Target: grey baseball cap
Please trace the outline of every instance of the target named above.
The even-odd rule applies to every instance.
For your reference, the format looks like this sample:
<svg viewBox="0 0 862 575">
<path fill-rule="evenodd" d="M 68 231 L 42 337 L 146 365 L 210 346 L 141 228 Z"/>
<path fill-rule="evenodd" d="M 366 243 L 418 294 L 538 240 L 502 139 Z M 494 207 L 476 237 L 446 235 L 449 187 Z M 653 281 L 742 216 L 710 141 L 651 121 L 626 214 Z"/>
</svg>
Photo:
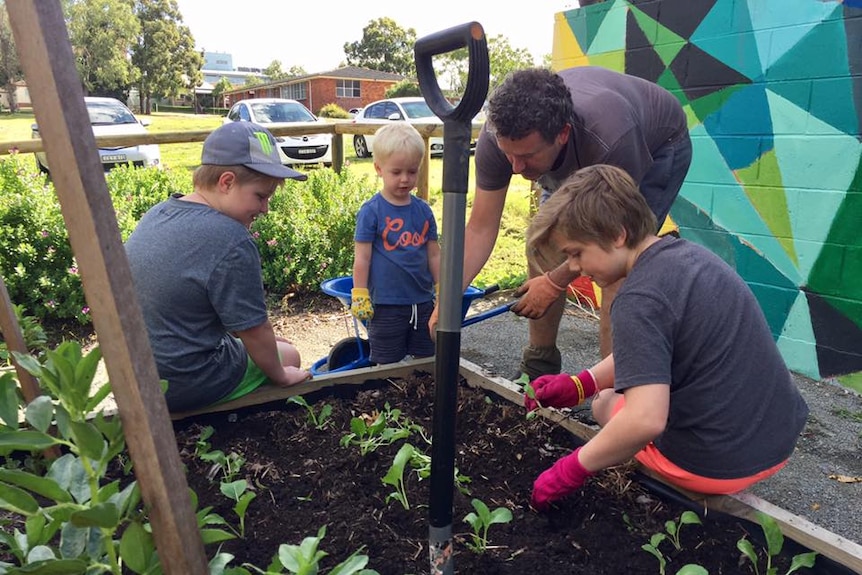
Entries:
<svg viewBox="0 0 862 575">
<path fill-rule="evenodd" d="M 260 173 L 276 178 L 291 179 L 303 181 L 307 179 L 307 175 L 282 165 L 275 137 L 265 127 L 246 121 L 238 121 L 225 124 L 213 131 L 204 141 L 201 160 L 201 164 L 234 166 L 241 165 Z"/>
</svg>

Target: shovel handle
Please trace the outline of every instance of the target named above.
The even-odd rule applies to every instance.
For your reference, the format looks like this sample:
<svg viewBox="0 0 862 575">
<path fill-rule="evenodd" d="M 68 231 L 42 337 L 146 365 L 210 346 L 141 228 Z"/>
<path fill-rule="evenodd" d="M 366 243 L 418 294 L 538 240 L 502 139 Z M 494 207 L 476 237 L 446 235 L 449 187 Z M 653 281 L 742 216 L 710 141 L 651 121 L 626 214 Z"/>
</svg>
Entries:
<svg viewBox="0 0 862 575">
<path fill-rule="evenodd" d="M 489 81 L 489 60 L 485 33 L 479 22 L 470 22 L 434 33 L 417 40 L 414 46 L 414 53 L 420 89 L 428 104 L 437 116 L 443 120 L 471 123 L 472 119 L 481 109 L 488 91 Z M 467 82 L 464 94 L 457 106 L 452 106 L 446 99 L 439 85 L 433 66 L 432 57 L 459 49 L 467 46 L 469 59 Z"/>
</svg>

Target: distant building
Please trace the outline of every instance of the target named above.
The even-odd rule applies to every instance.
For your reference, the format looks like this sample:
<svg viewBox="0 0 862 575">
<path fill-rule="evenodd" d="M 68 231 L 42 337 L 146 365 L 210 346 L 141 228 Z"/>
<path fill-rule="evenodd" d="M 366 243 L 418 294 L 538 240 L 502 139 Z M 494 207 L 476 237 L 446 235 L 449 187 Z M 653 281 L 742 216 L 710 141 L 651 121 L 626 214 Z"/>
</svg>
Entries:
<svg viewBox="0 0 862 575">
<path fill-rule="evenodd" d="M 347 66 L 330 71 L 287 78 L 246 87 L 240 86 L 228 91 L 224 95 L 226 108 L 240 100 L 252 98 L 287 98 L 299 101 L 316 114 L 327 104 L 336 104 L 345 110 L 362 107 L 376 100 L 384 98 L 386 90 L 406 78 L 401 75 L 352 66 Z"/>
<path fill-rule="evenodd" d="M 267 76 L 263 74 L 262 69 L 258 68 L 244 67 L 234 68 L 233 63 L 232 55 L 228 53 L 214 52 L 205 52 L 203 53 L 204 59 L 204 63 L 201 70 L 204 84 L 209 84 L 208 90 L 207 88 L 197 90 L 198 93 L 210 93 L 213 85 L 217 84 L 223 76 L 235 87 L 244 85 L 249 77 L 254 77 L 264 82 L 268 80 Z"/>
</svg>

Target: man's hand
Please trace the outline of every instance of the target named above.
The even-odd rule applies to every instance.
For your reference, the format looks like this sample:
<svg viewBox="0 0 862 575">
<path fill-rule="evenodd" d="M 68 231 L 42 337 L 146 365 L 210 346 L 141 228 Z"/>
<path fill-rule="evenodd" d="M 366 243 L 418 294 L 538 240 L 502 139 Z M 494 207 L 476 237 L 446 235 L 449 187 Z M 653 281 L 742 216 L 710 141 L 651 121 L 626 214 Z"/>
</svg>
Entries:
<svg viewBox="0 0 862 575">
<path fill-rule="evenodd" d="M 550 278 L 548 272 L 542 275 L 531 279 L 524 283 L 513 294 L 521 299 L 512 306 L 511 310 L 518 315 L 532 319 L 537 319 L 543 316 L 551 306 L 567 288 L 555 284 Z"/>
<path fill-rule="evenodd" d="M 539 407 L 575 407 L 596 393 L 597 387 L 594 378 L 589 370 L 584 370 L 576 376 L 563 373 L 556 375 L 546 375 L 538 377 L 530 383 L 534 392 L 532 397 L 525 395 L 524 404 L 529 412 Z"/>
<path fill-rule="evenodd" d="M 374 312 L 368 289 L 366 288 L 352 288 L 351 293 L 351 303 L 350 312 L 355 318 L 361 321 L 366 321 L 373 318 Z"/>
<path fill-rule="evenodd" d="M 576 491 L 582 487 L 588 477 L 594 474 L 582 466 L 578 458 L 580 447 L 572 453 L 558 460 L 552 467 L 545 471 L 535 480 L 531 498 L 531 506 L 539 512 L 547 511 L 551 503 L 560 499 Z"/>
</svg>

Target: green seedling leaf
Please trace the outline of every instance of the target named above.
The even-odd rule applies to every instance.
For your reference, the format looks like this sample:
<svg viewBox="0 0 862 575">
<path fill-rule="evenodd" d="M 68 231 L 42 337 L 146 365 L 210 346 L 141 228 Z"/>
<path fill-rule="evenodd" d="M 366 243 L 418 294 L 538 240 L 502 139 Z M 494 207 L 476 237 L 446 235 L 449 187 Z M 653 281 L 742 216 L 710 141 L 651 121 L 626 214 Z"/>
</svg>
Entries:
<svg viewBox="0 0 862 575">
<path fill-rule="evenodd" d="M 767 542 L 767 551 L 771 558 L 781 553 L 784 542 L 784 537 L 780 530 L 776 521 L 771 517 L 761 512 L 757 512 L 757 516 Z"/>
<path fill-rule="evenodd" d="M 225 541 L 235 539 L 235 535 L 226 531 L 217 529 L 201 529 L 200 531 L 203 543 L 206 545 Z"/>
<path fill-rule="evenodd" d="M 794 572 L 803 567 L 810 568 L 814 566 L 816 561 L 817 552 L 810 552 L 806 553 L 798 554 L 792 558 L 791 566 L 787 572 L 787 575 Z"/>
<path fill-rule="evenodd" d="M 235 501 L 239 500 L 241 495 L 245 492 L 248 487 L 248 484 L 246 480 L 238 480 L 232 482 L 220 484 L 220 490 L 223 495 Z"/>
<path fill-rule="evenodd" d="M 503 507 L 500 507 L 491 512 L 488 522 L 488 525 L 497 524 L 505 524 L 511 522 L 513 518 L 511 511 L 507 508 Z"/>
<path fill-rule="evenodd" d="M 44 450 L 59 442 L 53 437 L 40 431 L 26 430 L 24 431 L 0 431 L 0 451 L 24 451 L 31 452 Z"/>
<path fill-rule="evenodd" d="M 116 506 L 112 503 L 101 503 L 89 508 L 72 513 L 70 520 L 73 525 L 77 527 L 98 527 L 106 529 L 115 529 L 119 524 L 119 514 Z"/>
<path fill-rule="evenodd" d="M 749 540 L 744 537 L 737 542 L 737 549 L 741 552 L 751 561 L 753 565 L 757 566 L 758 562 L 757 556 L 753 546 Z"/>
<path fill-rule="evenodd" d="M 53 420 L 54 406 L 50 397 L 41 394 L 28 404 L 25 411 L 25 419 L 32 427 L 41 432 L 46 434 Z"/>
<path fill-rule="evenodd" d="M 700 517 L 696 513 L 692 511 L 686 511 L 681 514 L 680 520 L 680 524 L 702 524 Z"/>
<path fill-rule="evenodd" d="M 694 563 L 685 565 L 677 571 L 676 575 L 709 575 L 708 571 L 703 567 Z"/>
<path fill-rule="evenodd" d="M 104 452 L 106 447 L 106 443 L 101 433 L 94 425 L 88 422 L 78 421 L 70 421 L 69 425 L 75 442 L 81 455 L 94 460 L 99 460 Z"/>
<path fill-rule="evenodd" d="M 40 507 L 35 498 L 28 492 L 15 486 L 6 484 L 0 483 L 0 508 L 15 513 L 28 516 L 37 513 Z"/>
<path fill-rule="evenodd" d="M 11 373 L 5 373 L 0 376 L 0 421 L 11 429 L 18 429 L 18 411 L 21 401 L 17 389 L 17 383 Z"/>
<path fill-rule="evenodd" d="M 50 478 L 35 475 L 21 470 L 17 470 L 0 468 L 0 482 L 14 485 L 25 488 L 34 493 L 52 500 L 57 503 L 67 503 L 73 501 L 68 492 Z"/>
<path fill-rule="evenodd" d="M 120 545 L 119 549 L 124 565 L 135 573 L 140 574 L 145 572 L 150 558 L 155 549 L 152 534 L 147 532 L 141 524 L 137 521 L 133 521 L 126 528 L 120 541 Z"/>
</svg>

